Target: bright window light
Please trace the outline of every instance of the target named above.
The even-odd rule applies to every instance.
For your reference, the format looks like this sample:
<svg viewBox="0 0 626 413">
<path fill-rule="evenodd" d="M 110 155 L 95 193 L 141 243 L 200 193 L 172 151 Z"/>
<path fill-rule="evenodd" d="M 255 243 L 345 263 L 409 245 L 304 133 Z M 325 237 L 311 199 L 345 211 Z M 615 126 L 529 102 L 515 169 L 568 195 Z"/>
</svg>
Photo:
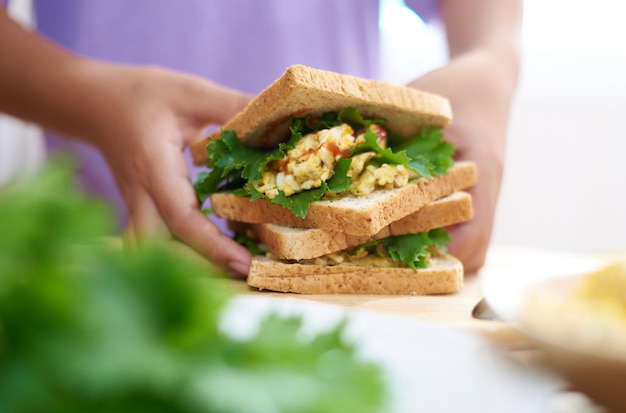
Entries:
<svg viewBox="0 0 626 413">
<path fill-rule="evenodd" d="M 407 35 L 424 28 L 425 24 L 419 16 L 406 6 L 403 0 L 381 0 L 381 12 L 379 21 L 379 25 L 382 31 L 388 32 L 389 31 L 403 31 Z"/>
<path fill-rule="evenodd" d="M 525 45 L 528 49 L 548 52 L 605 56 L 626 57 L 626 25 L 624 21 L 626 14 L 626 1 L 622 0 L 525 0 L 524 7 L 524 19 L 523 36 Z"/>
<path fill-rule="evenodd" d="M 447 48 L 440 25 L 426 24 L 412 9 L 408 8 L 403 0 L 380 0 L 381 12 L 379 22 L 381 37 L 381 79 L 397 83 L 405 83 L 417 77 L 421 74 L 442 64 L 447 58 Z"/>
</svg>

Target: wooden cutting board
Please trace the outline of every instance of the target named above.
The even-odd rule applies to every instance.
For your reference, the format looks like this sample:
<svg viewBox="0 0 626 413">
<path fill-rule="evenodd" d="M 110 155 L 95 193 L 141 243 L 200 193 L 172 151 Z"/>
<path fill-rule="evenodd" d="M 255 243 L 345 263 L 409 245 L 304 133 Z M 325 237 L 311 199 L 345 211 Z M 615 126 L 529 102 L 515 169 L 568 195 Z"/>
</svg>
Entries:
<svg viewBox="0 0 626 413">
<path fill-rule="evenodd" d="M 480 274 L 472 274 L 465 277 L 463 289 L 459 293 L 433 296 L 396 296 L 335 294 L 329 295 L 313 295 L 278 293 L 257 290 L 249 287 L 242 281 L 230 280 L 232 286 L 238 293 L 269 296 L 279 299 L 283 298 L 308 300 L 368 310 L 388 312 L 417 319 L 424 322 L 429 322 L 473 331 L 493 341 L 498 345 L 508 350 L 523 350 L 531 348 L 530 343 L 521 336 L 514 327 L 502 321 L 496 320 L 483 320 L 472 318 L 472 309 L 482 298 L 480 283 Z"/>
<path fill-rule="evenodd" d="M 428 296 L 388 296 L 366 295 L 308 295 L 262 292 L 250 288 L 242 281 L 231 281 L 237 292 L 248 294 L 261 294 L 278 298 L 292 298 L 326 303 L 368 310 L 389 312 L 427 322 L 469 330 L 485 337 L 501 347 L 519 354 L 529 354 L 531 358 L 535 348 L 512 324 L 499 320 L 483 320 L 472 318 L 472 309 L 483 297 L 481 286 L 481 272 L 485 274 L 489 271 L 531 262 L 538 266 L 558 260 L 566 260 L 571 254 L 555 251 L 518 247 L 492 246 L 488 252 L 485 267 L 477 274 L 469 274 L 465 276 L 463 289 L 455 294 Z M 622 257 L 626 256 L 626 252 L 619 255 Z"/>
<path fill-rule="evenodd" d="M 455 294 L 431 296 L 391 296 L 369 295 L 307 295 L 265 292 L 248 287 L 244 280 L 229 279 L 224 281 L 238 294 L 254 294 L 274 297 L 278 299 L 288 298 L 320 302 L 367 310 L 389 312 L 427 322 L 463 329 L 482 335 L 504 349 L 511 350 L 518 354 L 531 354 L 536 347 L 526 339 L 509 323 L 499 320 L 480 320 L 472 317 L 472 309 L 483 298 L 479 274 L 469 274 L 465 276 L 463 289 Z M 485 271 L 522 262 L 533 262 L 538 265 L 561 254 L 557 252 L 525 248 L 492 246 L 488 252 L 485 265 L 481 271 Z M 200 258 L 196 253 L 176 242 L 171 246 L 206 264 L 205 258 Z M 121 248 L 121 241 L 118 237 L 104 240 L 114 246 Z M 618 257 L 626 257 L 626 251 L 619 253 Z"/>
</svg>

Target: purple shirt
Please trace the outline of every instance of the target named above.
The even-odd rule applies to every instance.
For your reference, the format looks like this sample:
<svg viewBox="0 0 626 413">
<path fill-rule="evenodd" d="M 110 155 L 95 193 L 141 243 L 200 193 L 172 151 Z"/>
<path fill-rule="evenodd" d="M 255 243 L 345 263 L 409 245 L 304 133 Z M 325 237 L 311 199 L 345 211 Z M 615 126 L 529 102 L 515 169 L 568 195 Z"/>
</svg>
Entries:
<svg viewBox="0 0 626 413">
<path fill-rule="evenodd" d="M 378 34 L 379 0 L 78 0 L 34 0 L 34 8 L 38 31 L 68 49 L 89 57 L 120 63 L 157 65 L 195 74 L 243 91 L 256 94 L 282 74 L 287 66 L 297 63 L 319 68 L 371 78 L 377 77 L 379 51 Z M 62 149 L 75 153 L 81 161 L 80 171 L 81 181 L 86 190 L 111 200 L 119 217 L 120 228 L 124 227 L 127 219 L 126 209 L 105 162 L 99 153 L 91 147 L 47 133 L 46 141 L 51 151 Z M 410 0 L 409 4 L 426 20 L 433 16 L 435 2 L 426 0 Z"/>
</svg>

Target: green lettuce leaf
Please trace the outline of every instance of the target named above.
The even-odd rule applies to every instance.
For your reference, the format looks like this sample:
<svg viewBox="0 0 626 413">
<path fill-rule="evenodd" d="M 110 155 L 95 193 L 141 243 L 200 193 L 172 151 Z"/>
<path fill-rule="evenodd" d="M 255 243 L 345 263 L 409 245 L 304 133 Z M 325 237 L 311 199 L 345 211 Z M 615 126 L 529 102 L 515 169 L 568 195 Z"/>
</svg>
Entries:
<svg viewBox="0 0 626 413">
<path fill-rule="evenodd" d="M 328 191 L 334 193 L 338 193 L 342 192 L 346 190 L 350 187 L 350 178 L 348 174 L 352 160 L 351 158 L 343 158 L 338 160 L 334 170 L 334 174 L 326 181 Z"/>
<path fill-rule="evenodd" d="M 210 139 L 207 148 L 207 155 L 209 159 L 207 166 L 212 170 L 208 173 L 204 172 L 198 175 L 198 179 L 194 186 L 198 198 L 203 201 L 209 195 L 231 186 L 233 182 L 242 184 L 249 180 L 257 180 L 261 178 L 263 170 L 267 164 L 273 160 L 279 160 L 285 157 L 285 152 L 286 145 L 282 145 L 273 151 L 267 152 L 248 147 L 240 143 L 234 131 L 222 130 L 220 139 Z"/>
<path fill-rule="evenodd" d="M 352 155 L 372 150 L 378 155 L 369 162 L 403 165 L 412 170 L 422 177 L 430 178 L 435 175 L 445 174 L 452 165 L 455 148 L 452 144 L 442 141 L 443 135 L 439 128 L 423 128 L 419 135 L 410 139 L 400 137 L 388 131 L 388 147 L 384 150 L 377 142 L 378 136 L 369 128 L 373 125 L 382 125 L 385 121 L 379 118 L 365 119 L 356 108 L 346 108 L 338 112 L 327 112 L 317 117 L 309 115 L 291 119 L 289 128 L 291 136 L 288 142 L 271 151 L 264 151 L 248 147 L 239 142 L 234 131 L 222 131 L 220 139 L 212 139 L 207 146 L 208 166 L 212 171 L 198 174 L 198 180 L 193 186 L 201 203 L 214 192 L 227 189 L 240 196 L 250 196 L 252 200 L 268 198 L 246 182 L 261 179 L 263 171 L 270 162 L 284 158 L 286 154 L 304 135 L 346 123 L 350 124 L 356 131 L 366 129 L 364 142 L 351 151 Z M 281 192 L 269 202 L 290 209 L 297 217 L 305 217 L 311 203 L 321 199 L 327 191 L 338 193 L 349 188 L 350 179 L 347 175 L 350 163 L 341 159 L 336 166 L 333 176 L 320 187 L 288 196 Z"/>
<path fill-rule="evenodd" d="M 367 129 L 374 124 L 382 125 L 385 119 L 379 118 L 363 118 L 359 111 L 355 108 L 345 108 L 338 112 L 325 112 L 319 117 L 308 115 L 303 117 L 293 118 L 290 123 L 290 130 L 293 135 L 299 134 L 301 136 L 324 129 L 328 129 L 346 123 L 352 126 L 354 130 Z"/>
<path fill-rule="evenodd" d="M 322 198 L 326 191 L 328 186 L 326 182 L 322 182 L 322 185 L 318 188 L 308 190 L 296 193 L 287 197 L 283 191 L 279 191 L 278 195 L 271 199 L 269 203 L 280 205 L 292 211 L 297 217 L 304 218 L 306 215 L 312 203 Z"/>
<path fill-rule="evenodd" d="M 326 331 L 305 331 L 299 318 L 274 315 L 261 316 L 246 338 L 226 333 L 224 312 L 233 294 L 224 274 L 166 242 L 145 239 L 140 249 L 125 251 L 111 239 L 102 238 L 113 230 L 112 213 L 98 200 L 85 198 L 73 183 L 74 172 L 66 163 L 53 163 L 27 181 L 0 188 L 0 393 L 0 412 L 102 413 L 109 412 L 134 412 L 179 413 L 206 412 L 302 413 L 385 412 L 387 394 L 382 367 L 362 359 L 358 350 L 345 335 L 345 324 L 340 323 Z"/>
<path fill-rule="evenodd" d="M 234 240 L 238 243 L 246 248 L 253 256 L 257 255 L 261 255 L 266 254 L 267 250 L 253 238 L 243 233 L 235 233 L 234 236 Z"/>
<path fill-rule="evenodd" d="M 359 111 L 355 108 L 344 108 L 339 112 L 338 117 L 342 123 L 346 123 L 352 126 L 354 130 L 363 129 L 369 129 L 371 125 L 384 125 L 385 120 L 381 118 L 363 118 Z"/>
<path fill-rule="evenodd" d="M 391 236 L 383 239 L 371 241 L 357 248 L 364 248 L 371 254 L 378 256 L 388 257 L 395 261 L 404 263 L 413 269 L 426 268 L 427 264 L 426 259 L 429 254 L 435 250 L 439 250 L 443 252 L 447 251 L 446 244 L 452 240 L 444 229 L 439 228 L 426 232 L 396 236 Z"/>
<path fill-rule="evenodd" d="M 443 141 L 443 133 L 441 129 L 436 127 L 424 127 L 417 136 L 410 139 L 406 139 L 392 133 L 388 133 L 388 141 L 390 146 L 396 151 L 405 151 L 406 155 L 411 159 L 409 167 L 421 176 L 428 178 L 438 175 L 445 175 L 454 164 L 453 157 L 456 150 L 455 146 L 449 142 Z"/>
<path fill-rule="evenodd" d="M 386 163 L 389 164 L 398 164 L 410 167 L 412 159 L 408 157 L 405 150 L 395 152 L 390 148 L 383 149 L 378 143 L 378 135 L 368 128 L 364 136 L 365 142 L 354 147 L 351 152 L 351 155 L 371 151 L 376 152 L 377 157 L 371 160 L 380 164 Z"/>
</svg>

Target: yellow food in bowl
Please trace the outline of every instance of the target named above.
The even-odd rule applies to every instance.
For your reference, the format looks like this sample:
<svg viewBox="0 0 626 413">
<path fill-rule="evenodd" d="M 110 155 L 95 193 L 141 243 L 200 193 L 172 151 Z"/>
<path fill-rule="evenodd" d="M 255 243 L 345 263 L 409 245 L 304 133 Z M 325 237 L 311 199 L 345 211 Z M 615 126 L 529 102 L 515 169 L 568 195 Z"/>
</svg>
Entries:
<svg viewBox="0 0 626 413">
<path fill-rule="evenodd" d="M 525 304 L 522 319 L 525 330 L 538 339 L 575 350 L 626 359 L 626 262 L 619 261 L 609 264 L 594 272 L 580 276 L 555 279 L 531 289 Z"/>
<path fill-rule="evenodd" d="M 617 321 L 621 321 L 626 323 L 626 262 L 616 262 L 595 272 L 585 275 L 575 290 L 571 300 L 584 302 L 593 307 L 591 310 L 602 316 L 613 318 Z"/>
<path fill-rule="evenodd" d="M 537 345 L 538 353 L 537 362 L 542 366 L 556 372 L 564 378 L 576 389 L 584 393 L 613 412 L 626 412 L 626 399 L 624 395 L 624 383 L 626 383 L 626 262 L 615 262 L 591 273 L 558 278 L 536 286 L 530 291 L 524 310 L 522 320 L 523 330 Z"/>
</svg>

